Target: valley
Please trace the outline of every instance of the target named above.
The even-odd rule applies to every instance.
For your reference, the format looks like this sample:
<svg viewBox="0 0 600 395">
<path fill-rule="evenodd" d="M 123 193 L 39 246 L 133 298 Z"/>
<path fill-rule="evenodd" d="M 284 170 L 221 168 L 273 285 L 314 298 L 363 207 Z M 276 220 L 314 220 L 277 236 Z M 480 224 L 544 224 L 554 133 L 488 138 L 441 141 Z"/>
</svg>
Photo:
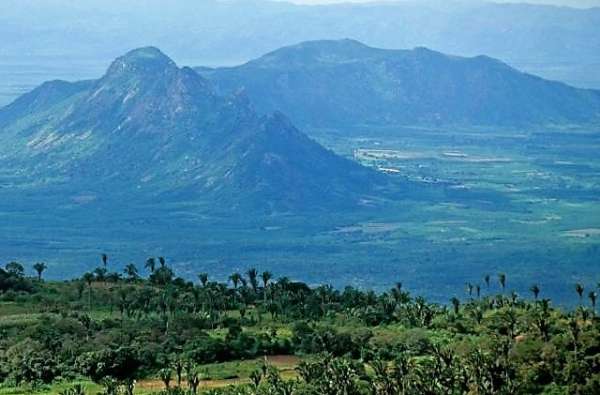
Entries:
<svg viewBox="0 0 600 395">
<path fill-rule="evenodd" d="M 140 262 L 148 255 L 165 255 L 188 279 L 207 269 L 224 279 L 233 268 L 242 271 L 252 266 L 279 271 L 312 284 L 352 285 L 381 290 L 400 280 L 436 301 L 444 302 L 448 292 L 454 292 L 483 272 L 506 272 L 513 287 L 520 293 L 525 293 L 534 277 L 557 302 L 571 304 L 571 284 L 598 275 L 596 259 L 600 249 L 599 223 L 600 213 L 600 161 L 595 154 L 600 147 L 600 133 L 575 130 L 524 132 L 406 128 L 357 128 L 340 131 L 307 130 L 311 137 L 341 155 L 355 159 L 370 167 L 396 169 L 401 172 L 387 174 L 395 180 L 387 194 L 402 197 L 396 201 L 388 199 L 382 205 L 349 211 L 300 215 L 291 213 L 233 213 L 211 200 L 183 201 L 176 203 L 96 196 L 94 200 L 75 200 L 59 193 L 49 200 L 31 195 L 23 197 L 1 189 L 0 215 L 9 220 L 0 222 L 0 233 L 5 243 L 1 258 L 27 262 L 41 257 L 50 264 L 49 278 L 59 279 L 67 273 L 82 273 L 96 264 L 94 257 L 106 250 L 121 263 Z"/>
<path fill-rule="evenodd" d="M 571 284 L 598 275 L 600 196 L 600 134 L 595 123 L 600 95 L 597 91 L 577 89 L 522 73 L 490 57 L 460 58 L 424 49 L 397 51 L 372 48 L 353 40 L 325 41 L 287 46 L 240 67 L 215 69 L 180 67 L 156 47 L 137 48 L 117 58 L 100 79 L 72 83 L 57 81 L 47 82 L 0 110 L 4 143 L 0 148 L 0 236 L 3 241 L 0 261 L 45 261 L 49 264 L 48 278 L 57 279 L 91 270 L 99 253 L 108 253 L 122 266 L 156 255 L 164 256 L 188 280 L 207 270 L 222 280 L 232 271 L 253 267 L 280 272 L 310 284 L 350 285 L 382 291 L 399 280 L 436 302 L 446 302 L 448 295 L 485 272 L 506 272 L 516 292 L 526 293 L 534 276 L 557 303 L 571 304 Z M 431 98 L 422 94 L 434 80 L 442 86 Z M 395 126 L 394 119 L 407 121 L 421 119 L 415 126 Z M 510 95 L 514 85 L 522 85 L 516 102 Z M 280 105 L 290 110 L 291 118 L 279 112 Z M 373 99 L 357 111 L 366 96 Z M 571 104 L 563 107 L 557 95 Z"/>
<path fill-rule="evenodd" d="M 0 254 L 0 395 L 600 395 L 600 67 L 600 0 L 135 0 L 0 0 Z"/>
</svg>

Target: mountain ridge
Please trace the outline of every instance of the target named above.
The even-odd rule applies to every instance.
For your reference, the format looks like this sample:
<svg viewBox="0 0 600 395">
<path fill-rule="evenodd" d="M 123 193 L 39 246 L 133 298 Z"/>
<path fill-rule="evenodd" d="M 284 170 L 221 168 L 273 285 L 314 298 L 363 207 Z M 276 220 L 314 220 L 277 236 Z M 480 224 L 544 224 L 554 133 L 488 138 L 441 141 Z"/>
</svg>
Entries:
<svg viewBox="0 0 600 395">
<path fill-rule="evenodd" d="M 449 55 L 421 47 L 410 50 L 390 50 L 369 47 L 355 40 L 344 39 L 306 42 L 282 48 L 239 66 L 212 69 L 201 67 L 194 69 L 214 84 L 222 94 L 244 87 L 260 113 L 279 110 L 289 115 L 300 125 L 323 127 L 347 126 L 353 124 L 418 124 L 522 127 L 529 125 L 566 124 L 597 124 L 600 120 L 600 91 L 580 89 L 521 72 L 498 60 L 484 55 L 469 58 Z"/>
</svg>

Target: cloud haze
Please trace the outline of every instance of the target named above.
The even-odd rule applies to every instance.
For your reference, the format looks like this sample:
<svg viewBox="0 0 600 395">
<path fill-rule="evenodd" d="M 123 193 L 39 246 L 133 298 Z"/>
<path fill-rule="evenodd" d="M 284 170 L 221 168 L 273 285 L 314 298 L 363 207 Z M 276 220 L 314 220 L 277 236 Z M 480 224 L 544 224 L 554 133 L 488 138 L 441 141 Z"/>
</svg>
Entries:
<svg viewBox="0 0 600 395">
<path fill-rule="evenodd" d="M 600 6 L 600 0 L 498 0 L 494 1 L 478 0 L 460 0 L 460 2 L 470 3 L 481 2 L 513 3 L 520 3 L 543 4 L 583 8 Z M 412 0 L 276 0 L 279 1 L 286 1 L 301 4 L 323 4 L 346 3 L 350 2 L 354 3 L 369 2 L 389 2 L 410 1 Z"/>
</svg>

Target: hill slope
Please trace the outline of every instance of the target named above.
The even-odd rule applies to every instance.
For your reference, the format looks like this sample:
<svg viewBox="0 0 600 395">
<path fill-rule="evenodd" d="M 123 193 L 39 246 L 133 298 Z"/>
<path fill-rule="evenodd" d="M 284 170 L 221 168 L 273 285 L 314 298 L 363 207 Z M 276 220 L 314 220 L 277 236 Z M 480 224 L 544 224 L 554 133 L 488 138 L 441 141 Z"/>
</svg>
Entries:
<svg viewBox="0 0 600 395">
<path fill-rule="evenodd" d="M 138 196 L 151 196 L 160 194 L 189 199 L 212 199 L 228 207 L 245 206 L 282 210 L 356 204 L 374 185 L 380 176 L 350 161 L 337 156 L 306 137 L 280 113 L 262 117 L 257 117 L 246 97 L 235 95 L 224 98 L 216 95 L 209 83 L 190 68 L 178 68 L 174 62 L 157 49 L 149 47 L 132 51 L 114 61 L 104 76 L 95 81 L 77 83 L 55 82 L 46 83 L 0 111 L 0 132 L 5 143 L 0 150 L 0 161 L 13 169 L 20 183 L 27 181 L 35 186 L 43 184 L 57 186 L 71 193 L 83 190 L 100 191 L 110 189 Z"/>
<path fill-rule="evenodd" d="M 238 67 L 212 69 L 196 68 L 199 73 L 212 81 L 222 93 L 232 92 L 243 87 L 260 112 L 280 110 L 291 116 L 294 121 L 305 125 L 334 127 L 361 124 L 453 124 L 499 126 L 518 126 L 534 124 L 588 124 L 600 121 L 600 92 L 573 88 L 561 83 L 549 81 L 518 71 L 497 60 L 483 56 L 468 58 L 450 56 L 423 48 L 411 50 L 387 50 L 372 48 L 352 40 L 335 41 L 314 41 L 280 49 Z"/>
</svg>

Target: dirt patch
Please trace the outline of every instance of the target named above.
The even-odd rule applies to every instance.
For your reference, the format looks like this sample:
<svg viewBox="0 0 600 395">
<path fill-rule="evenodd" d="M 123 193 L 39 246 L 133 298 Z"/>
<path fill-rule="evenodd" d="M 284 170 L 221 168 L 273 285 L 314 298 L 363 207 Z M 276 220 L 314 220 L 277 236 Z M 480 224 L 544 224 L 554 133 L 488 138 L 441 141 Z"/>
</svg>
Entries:
<svg viewBox="0 0 600 395">
<path fill-rule="evenodd" d="M 251 382 L 247 379 L 224 379 L 222 380 L 202 380 L 200 383 L 199 389 L 214 388 L 221 388 L 233 385 L 234 386 L 245 384 Z M 145 380 L 141 380 L 136 383 L 136 388 L 140 390 L 156 392 L 163 390 L 165 387 L 161 380 L 154 379 L 149 379 Z M 184 379 L 181 384 L 181 387 L 185 389 L 188 387 Z M 171 381 L 171 387 L 176 387 L 176 381 Z"/>
<path fill-rule="evenodd" d="M 296 375 L 294 369 L 301 361 L 301 359 L 295 356 L 285 355 L 266 356 L 267 363 L 280 371 L 285 378 L 294 378 Z M 202 380 L 200 384 L 200 389 L 213 388 L 221 388 L 229 386 L 234 386 L 251 383 L 248 378 L 236 378 L 234 379 L 208 380 Z M 136 387 L 137 389 L 146 391 L 155 392 L 163 390 L 164 386 L 163 382 L 157 379 L 144 379 L 137 382 Z M 187 388 L 187 384 L 184 377 L 181 384 L 181 388 Z M 170 382 L 172 387 L 176 387 L 176 380 Z"/>
<path fill-rule="evenodd" d="M 301 359 L 295 356 L 285 355 L 276 355 L 267 357 L 267 362 L 271 365 L 278 368 L 285 368 L 294 367 L 298 365 L 301 361 Z"/>
</svg>

